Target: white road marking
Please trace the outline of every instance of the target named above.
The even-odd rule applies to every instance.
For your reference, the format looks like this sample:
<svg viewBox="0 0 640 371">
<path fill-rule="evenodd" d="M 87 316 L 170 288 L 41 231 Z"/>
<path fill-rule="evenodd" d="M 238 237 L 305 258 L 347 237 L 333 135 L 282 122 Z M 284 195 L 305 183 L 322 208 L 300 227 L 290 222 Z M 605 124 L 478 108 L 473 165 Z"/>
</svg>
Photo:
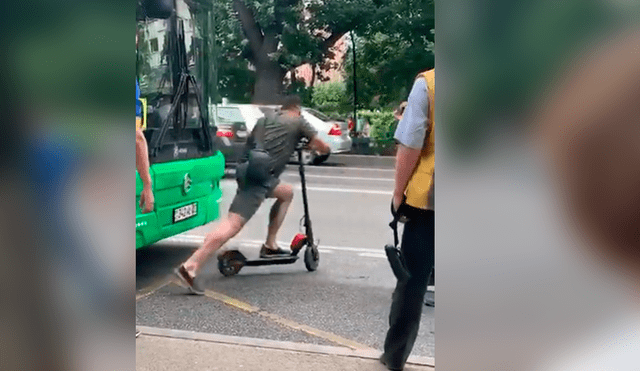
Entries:
<svg viewBox="0 0 640 371">
<path fill-rule="evenodd" d="M 358 255 L 362 257 L 380 258 L 386 259 L 386 255 L 382 254 L 372 253 L 359 253 Z"/>
<path fill-rule="evenodd" d="M 367 189 L 347 188 L 343 188 L 321 187 L 307 186 L 307 191 L 318 192 L 327 192 L 350 193 L 368 194 L 377 195 L 392 196 L 394 192 L 390 191 L 376 190 Z M 227 182 L 221 181 L 222 187 L 229 188 L 233 187 L 234 189 L 237 188 L 233 184 L 234 181 L 228 180 Z M 294 188 L 301 191 L 301 184 L 299 183 L 294 184 Z"/>
<path fill-rule="evenodd" d="M 375 177 L 377 178 L 364 177 L 342 176 L 325 175 L 305 174 L 305 178 L 315 178 L 338 179 L 358 180 L 369 181 L 389 181 L 393 182 L 395 180 L 392 178 L 381 178 Z M 282 175 L 297 176 L 299 174 L 292 173 L 285 173 Z"/>
<path fill-rule="evenodd" d="M 365 256 L 376 257 L 381 257 L 387 259 L 383 249 L 375 249 L 339 246 L 325 246 L 320 243 L 319 250 L 323 252 L 330 253 L 337 251 L 353 252 L 363 254 L 369 254 Z M 171 242 L 204 243 L 204 236 L 192 235 L 186 234 L 188 235 L 180 235 L 168 238 L 162 241 Z M 256 240 L 231 240 L 230 243 L 244 245 L 250 247 L 260 247 L 264 241 Z M 289 246 L 289 242 L 281 241 L 276 242 L 281 246 Z"/>
<path fill-rule="evenodd" d="M 326 170 L 354 170 L 363 171 L 361 170 L 368 171 L 379 171 L 394 172 L 395 170 L 396 169 L 378 168 L 370 168 L 348 167 L 325 167 L 322 166 L 318 167 L 312 167 L 313 170 L 321 170 L 319 169 Z M 288 165 L 287 168 L 293 169 L 297 169 L 299 165 Z"/>
<path fill-rule="evenodd" d="M 331 192 L 351 193 L 368 194 L 384 195 L 389 196 L 393 195 L 393 191 L 384 191 L 376 190 L 362 189 L 340 188 L 316 187 L 307 187 L 307 191 Z M 297 185 L 295 189 L 301 189 L 301 186 Z"/>
<path fill-rule="evenodd" d="M 376 195 L 391 196 L 393 195 L 393 191 L 382 191 L 373 189 L 351 188 L 343 188 L 321 187 L 311 187 L 307 186 L 307 191 L 316 192 L 328 192 L 351 193 L 355 193 Z M 235 189 L 234 181 L 228 180 L 220 182 L 223 188 L 231 188 Z M 294 183 L 294 188 L 299 190 L 302 189 L 302 185 L 299 183 Z"/>
</svg>

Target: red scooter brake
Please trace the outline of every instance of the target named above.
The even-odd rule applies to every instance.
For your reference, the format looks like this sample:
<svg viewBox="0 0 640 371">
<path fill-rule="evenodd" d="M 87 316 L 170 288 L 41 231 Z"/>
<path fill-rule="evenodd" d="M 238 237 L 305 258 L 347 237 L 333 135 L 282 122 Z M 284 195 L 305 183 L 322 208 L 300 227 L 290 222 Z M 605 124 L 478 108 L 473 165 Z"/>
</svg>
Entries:
<svg viewBox="0 0 640 371">
<path fill-rule="evenodd" d="M 297 233 L 294 237 L 291 243 L 290 249 L 294 255 L 298 253 L 304 246 L 306 242 L 307 238 L 307 236 L 301 233 Z"/>
</svg>

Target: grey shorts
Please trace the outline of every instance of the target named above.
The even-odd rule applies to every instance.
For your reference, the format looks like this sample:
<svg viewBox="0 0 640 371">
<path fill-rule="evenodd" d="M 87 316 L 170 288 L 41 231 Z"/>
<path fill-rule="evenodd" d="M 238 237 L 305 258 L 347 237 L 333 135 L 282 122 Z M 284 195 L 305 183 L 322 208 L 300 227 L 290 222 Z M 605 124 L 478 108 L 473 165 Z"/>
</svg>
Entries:
<svg viewBox="0 0 640 371">
<path fill-rule="evenodd" d="M 244 218 L 246 222 L 254 215 L 266 198 L 273 198 L 273 192 L 280 182 L 276 177 L 268 186 L 260 185 L 248 185 L 242 186 L 239 181 L 237 192 L 228 211 L 237 214 Z"/>
</svg>

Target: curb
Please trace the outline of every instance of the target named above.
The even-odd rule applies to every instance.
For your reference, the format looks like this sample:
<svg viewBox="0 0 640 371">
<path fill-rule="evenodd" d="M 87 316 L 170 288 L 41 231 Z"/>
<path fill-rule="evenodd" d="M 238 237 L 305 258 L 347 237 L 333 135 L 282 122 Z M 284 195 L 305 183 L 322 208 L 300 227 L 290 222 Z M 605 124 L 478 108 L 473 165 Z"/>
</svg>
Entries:
<svg viewBox="0 0 640 371">
<path fill-rule="evenodd" d="M 376 350 L 353 350 L 348 348 L 281 341 L 234 336 L 169 329 L 141 326 L 137 326 L 137 330 L 141 335 L 172 338 L 177 339 L 209 342 L 252 347 L 269 349 L 300 352 L 333 356 L 339 356 L 378 360 L 381 352 Z M 435 367 L 435 359 L 430 357 L 422 357 L 410 356 L 406 363 L 421 366 Z"/>
</svg>

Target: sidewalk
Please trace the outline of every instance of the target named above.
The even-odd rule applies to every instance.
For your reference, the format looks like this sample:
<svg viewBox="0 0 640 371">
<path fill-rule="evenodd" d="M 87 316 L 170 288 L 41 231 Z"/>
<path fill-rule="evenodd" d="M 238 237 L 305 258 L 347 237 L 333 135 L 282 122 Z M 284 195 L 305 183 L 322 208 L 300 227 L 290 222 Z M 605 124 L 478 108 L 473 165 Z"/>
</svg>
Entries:
<svg viewBox="0 0 640 371">
<path fill-rule="evenodd" d="M 136 340 L 136 371 L 167 371 L 172 370 L 208 371 L 219 370 L 276 371 L 383 371 L 387 370 L 378 360 L 379 352 L 371 350 L 354 350 L 342 347 L 334 347 L 306 344 L 198 333 L 176 330 L 152 328 L 139 326 L 137 330 L 142 332 Z M 411 357 L 405 368 L 406 371 L 430 371 L 435 369 L 433 359 L 425 358 Z"/>
</svg>

